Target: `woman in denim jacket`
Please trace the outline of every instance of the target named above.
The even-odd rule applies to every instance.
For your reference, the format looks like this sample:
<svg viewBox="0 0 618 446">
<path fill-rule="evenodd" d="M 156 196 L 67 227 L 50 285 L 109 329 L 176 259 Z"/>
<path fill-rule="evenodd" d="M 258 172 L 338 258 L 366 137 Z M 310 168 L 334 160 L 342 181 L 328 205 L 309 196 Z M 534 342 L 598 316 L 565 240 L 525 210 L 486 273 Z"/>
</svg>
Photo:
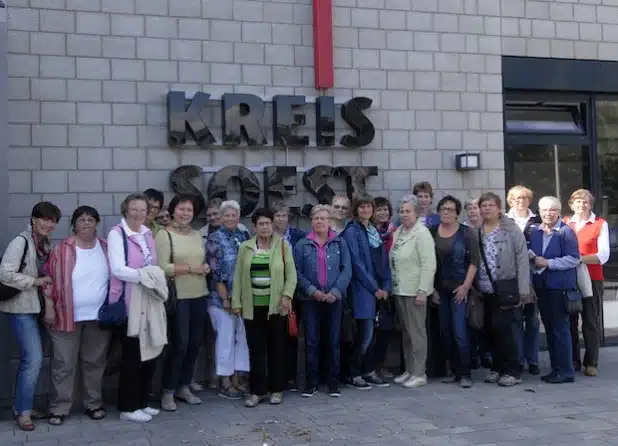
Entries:
<svg viewBox="0 0 618 446">
<path fill-rule="evenodd" d="M 352 275 L 351 259 L 347 243 L 328 226 L 331 215 L 330 207 L 323 205 L 316 205 L 311 212 L 312 231 L 296 244 L 294 254 L 298 280 L 298 297 L 302 302 L 302 318 L 305 329 L 305 347 L 307 370 L 307 384 L 301 396 L 310 397 L 318 393 L 318 347 L 320 343 L 320 333 L 328 332 L 328 356 L 320 355 L 328 359 L 328 389 L 330 397 L 340 397 L 338 382 L 340 363 L 340 339 L 343 299 Z"/>
<path fill-rule="evenodd" d="M 373 385 L 386 388 L 389 384 L 382 380 L 375 371 L 370 369 L 372 363 L 371 352 L 369 348 L 372 340 L 376 314 L 376 307 L 377 299 L 388 299 L 391 287 L 391 277 L 386 249 L 375 226 L 371 222 L 375 206 L 373 198 L 367 195 L 359 196 L 354 202 L 353 209 L 354 220 L 349 222 L 342 234 L 349 247 L 351 256 L 354 260 L 352 270 L 352 279 L 350 283 L 350 296 L 348 297 L 356 327 L 356 336 L 350 363 L 350 378 L 347 386 L 360 390 L 369 390 Z"/>
</svg>

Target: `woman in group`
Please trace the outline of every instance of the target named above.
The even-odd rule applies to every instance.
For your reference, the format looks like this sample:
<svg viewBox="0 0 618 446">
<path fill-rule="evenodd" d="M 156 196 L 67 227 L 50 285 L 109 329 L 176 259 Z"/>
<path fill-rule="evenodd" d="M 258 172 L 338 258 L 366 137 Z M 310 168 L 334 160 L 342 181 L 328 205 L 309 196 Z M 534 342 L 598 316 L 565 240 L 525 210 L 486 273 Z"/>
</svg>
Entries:
<svg viewBox="0 0 618 446">
<path fill-rule="evenodd" d="M 470 367 L 470 353 L 467 320 L 467 300 L 477 272 L 479 261 L 478 241 L 474 230 L 458 222 L 462 207 L 461 202 L 455 197 L 448 195 L 439 201 L 437 208 L 441 219 L 437 228 L 433 229 L 438 263 L 435 285 L 436 290 L 434 294 L 435 302 L 439 305 L 441 334 L 443 350 L 451 367 L 443 381 L 449 383 L 459 381 L 461 388 L 468 388 L 472 386 Z"/>
<path fill-rule="evenodd" d="M 250 238 L 249 233 L 239 229 L 240 206 L 235 200 L 221 202 L 220 211 L 222 224 L 219 229 L 212 233 L 208 238 L 206 249 L 207 260 L 212 274 L 210 282 L 210 297 L 208 305 L 208 311 L 212 325 L 216 333 L 215 351 L 216 373 L 221 379 L 220 396 L 232 399 L 241 399 L 245 390 L 241 384 L 238 372 L 249 372 L 249 355 L 244 322 L 239 316 L 231 313 L 231 302 L 238 251 L 241 244 Z"/>
<path fill-rule="evenodd" d="M 574 372 L 569 317 L 566 293 L 577 290 L 577 276 L 576 269 L 580 262 L 580 256 L 577 237 L 572 229 L 560 220 L 561 202 L 557 197 L 546 196 L 539 200 L 539 210 L 542 221 L 541 226 L 531 229 L 530 248 L 535 255 L 531 260 L 533 264 L 533 283 L 538 299 L 541 316 L 545 330 L 551 365 L 551 372 L 541 378 L 545 382 L 555 384 L 574 382 Z"/>
<path fill-rule="evenodd" d="M 280 201 L 274 203 L 270 209 L 273 212 L 274 218 L 273 224 L 274 228 L 274 232 L 288 242 L 293 249 L 299 241 L 307 235 L 305 231 L 292 227 L 289 223 L 289 219 L 290 215 L 289 208 L 284 202 Z M 294 392 L 298 390 L 297 380 L 298 350 L 298 337 L 289 335 L 287 344 L 288 360 L 288 389 Z M 293 299 L 293 308 L 299 321 L 302 317 L 302 310 L 299 299 Z"/>
<path fill-rule="evenodd" d="M 530 293 L 531 299 L 523 303 L 523 326 L 518 335 L 518 346 L 520 354 L 520 363 L 523 370 L 527 364 L 529 373 L 537 376 L 540 372 L 539 365 L 540 331 L 540 325 L 535 293 Z M 530 240 L 530 235 L 534 227 L 541 223 L 540 217 L 532 212 L 529 208 L 533 198 L 532 190 L 520 185 L 510 189 L 507 194 L 507 202 L 510 208 L 506 215 L 513 220 L 523 233 L 528 244 Z"/>
<path fill-rule="evenodd" d="M 354 344 L 350 361 L 350 374 L 348 386 L 360 390 L 370 390 L 372 386 L 381 387 L 388 387 L 389 383 L 380 378 L 373 368 L 374 364 L 370 347 L 373 337 L 376 316 L 377 300 L 388 300 L 391 289 L 391 276 L 388 264 L 388 255 L 379 233 L 371 221 L 373 217 L 375 205 L 371 196 L 363 195 L 355 199 L 352 209 L 354 218 L 346 227 L 342 234 L 348 245 L 353 262 L 353 271 L 349 289 L 350 295 L 348 299 L 356 327 Z"/>
<path fill-rule="evenodd" d="M 394 300 L 390 297 L 387 299 L 382 299 L 377 302 L 377 309 L 376 324 L 374 338 L 374 347 L 373 358 L 375 362 L 375 370 L 382 379 L 392 379 L 393 375 L 386 369 L 386 362 L 389 344 L 391 339 L 395 333 L 395 315 Z M 391 203 L 386 197 L 375 197 L 375 203 L 374 218 L 375 226 L 386 248 L 387 254 L 391 252 L 393 237 L 396 227 L 391 221 L 393 216 Z M 401 366 L 402 369 L 405 362 L 403 359 L 403 350 L 400 348 Z"/>
<path fill-rule="evenodd" d="M 83 406 L 88 417 L 97 421 L 105 417 L 102 394 L 102 381 L 107 362 L 107 355 L 110 333 L 100 329 L 97 321 L 99 310 L 107 296 L 110 276 L 107 255 L 107 242 L 97 236 L 97 228 L 100 218 L 98 211 L 90 206 L 80 206 L 73 213 L 70 221 L 74 233 L 54 248 L 45 267 L 46 272 L 52 279 L 52 284 L 45 289 L 46 304 L 44 322 L 48 328 L 53 350 L 51 373 L 52 394 L 49 423 L 53 425 L 60 425 L 69 414 L 72 406 L 76 375 L 80 371 L 83 387 Z"/>
<path fill-rule="evenodd" d="M 477 281 L 479 289 L 483 294 L 485 315 L 484 325 L 490 340 L 492 359 L 491 371 L 485 377 L 486 383 L 497 383 L 501 386 L 508 387 L 521 383 L 521 370 L 517 340 L 522 321 L 521 301 L 527 299 L 530 293 L 530 269 L 528 253 L 525 237 L 516 224 L 502 213 L 502 199 L 497 195 L 488 191 L 479 198 L 479 205 L 483 222 L 478 230 L 480 254 L 481 258 Z M 499 283 L 509 291 L 500 295 L 496 294 L 496 283 Z M 519 295 L 519 301 L 513 304 L 507 297 Z"/>
<path fill-rule="evenodd" d="M 151 230 L 144 224 L 150 208 L 145 194 L 134 193 L 127 196 L 123 201 L 120 208 L 122 218 L 119 224 L 112 228 L 107 239 L 109 264 L 111 274 L 109 296 L 109 303 L 114 303 L 123 298 L 126 304 L 128 318 L 132 319 L 131 303 L 133 291 L 140 290 L 142 278 L 140 271 L 145 267 L 157 264 L 155 244 Z M 122 349 L 118 387 L 118 397 L 117 406 L 122 421 L 147 422 L 159 413 L 158 409 L 148 406 L 149 394 L 156 365 L 156 359 L 162 351 L 163 344 L 148 356 L 143 355 L 139 338 L 130 333 L 128 327 L 121 327 L 122 333 L 121 343 Z M 156 327 L 157 333 L 162 330 L 166 331 L 165 320 L 163 315 L 163 327 Z"/>
<path fill-rule="evenodd" d="M 0 311 L 4 313 L 16 339 L 19 350 L 19 364 L 15 387 L 14 416 L 19 429 L 30 432 L 35 428 L 32 420 L 34 395 L 43 359 L 41 339 L 38 320 L 42 310 L 39 295 L 39 288 L 47 286 L 53 280 L 48 276 L 43 276 L 43 266 L 48 259 L 51 249 L 48 237 L 54 230 L 61 217 L 61 211 L 51 202 L 40 202 L 33 207 L 28 227 L 11 241 L 5 251 L 0 264 L 0 283 L 20 291 L 16 295 L 8 300 L 0 302 Z"/>
<path fill-rule="evenodd" d="M 566 223 L 576 232 L 581 258 L 581 262 L 586 264 L 592 281 L 593 296 L 585 298 L 582 303 L 582 331 L 586 350 L 583 363 L 585 376 L 596 376 L 600 338 L 600 319 L 603 291 L 603 266 L 610 258 L 610 248 L 609 231 L 607 222 L 593 213 L 594 198 L 590 191 L 583 189 L 574 191 L 568 202 L 574 214 Z M 575 370 L 580 370 L 582 366 L 578 329 L 579 319 L 579 313 L 571 316 L 570 326 L 573 357 Z"/>
<path fill-rule="evenodd" d="M 298 294 L 302 304 L 302 316 L 305 329 L 305 348 L 307 376 L 303 397 L 311 397 L 318 392 L 319 377 L 318 375 L 320 356 L 327 358 L 328 390 L 330 397 L 340 397 L 338 382 L 340 370 L 340 339 L 343 304 L 352 273 L 352 265 L 347 243 L 329 227 L 331 215 L 330 207 L 323 205 L 315 205 L 311 211 L 311 225 L 312 231 L 295 246 L 294 255 L 298 278 Z M 319 355 L 320 336 L 324 332 L 328 333 L 327 345 L 328 349 L 327 355 Z"/>
<path fill-rule="evenodd" d="M 413 195 L 408 195 L 403 198 L 399 207 L 401 226 L 394 232 L 392 249 L 390 253 L 390 265 L 392 277 L 393 291 L 398 316 L 402 326 L 402 339 L 405 362 L 405 372 L 396 378 L 394 382 L 408 388 L 423 387 L 427 382 L 426 372 L 427 344 L 426 319 L 427 311 L 427 299 L 434 293 L 434 278 L 436 270 L 436 258 L 433 238 L 430 232 L 419 217 L 418 199 Z"/>
<path fill-rule="evenodd" d="M 171 347 L 165 359 L 163 374 L 163 389 L 161 408 L 166 411 L 176 411 L 175 398 L 192 405 L 202 402 L 191 390 L 190 385 L 206 320 L 206 297 L 208 293 L 206 277 L 210 272 L 210 268 L 206 262 L 205 249 L 200 232 L 190 227 L 194 217 L 194 206 L 193 197 L 189 195 L 176 195 L 167 206 L 172 221 L 166 229 L 160 230 L 156 237 L 157 256 L 161 267 L 167 276 L 174 279 L 177 300 L 175 304 L 174 314 L 168 319 L 171 337 L 170 341 Z"/>
<path fill-rule="evenodd" d="M 256 407 L 270 391 L 270 404 L 281 404 L 282 394 L 286 387 L 287 376 L 286 369 L 287 316 L 291 309 L 291 303 L 297 284 L 297 277 L 292 250 L 289 245 L 273 231 L 273 215 L 271 211 L 261 208 L 255 211 L 251 217 L 256 235 L 241 244 L 234 274 L 234 287 L 232 291 L 232 308 L 235 314 L 242 314 L 247 331 L 250 363 L 250 394 L 245 401 L 246 407 Z"/>
<path fill-rule="evenodd" d="M 482 365 L 483 368 L 491 368 L 491 356 L 488 347 L 487 333 L 485 329 L 478 329 L 469 327 L 469 332 L 471 355 L 470 363 L 472 369 L 477 369 Z M 465 202 L 464 208 L 466 212 L 466 218 L 465 225 L 474 230 L 476 235 L 479 226 L 482 224 L 482 218 L 480 214 L 480 210 L 478 204 L 478 198 Z"/>
</svg>

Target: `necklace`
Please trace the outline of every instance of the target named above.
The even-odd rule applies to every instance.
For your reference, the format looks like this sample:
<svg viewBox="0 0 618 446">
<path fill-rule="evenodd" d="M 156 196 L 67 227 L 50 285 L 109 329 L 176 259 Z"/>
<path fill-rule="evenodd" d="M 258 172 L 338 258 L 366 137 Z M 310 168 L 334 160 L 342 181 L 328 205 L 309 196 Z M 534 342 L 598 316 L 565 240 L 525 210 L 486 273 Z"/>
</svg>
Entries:
<svg viewBox="0 0 618 446">
<path fill-rule="evenodd" d="M 170 226 L 173 230 L 179 234 L 185 235 L 190 233 L 191 229 L 192 229 L 190 225 L 182 226 L 175 222 L 171 222 Z"/>
</svg>

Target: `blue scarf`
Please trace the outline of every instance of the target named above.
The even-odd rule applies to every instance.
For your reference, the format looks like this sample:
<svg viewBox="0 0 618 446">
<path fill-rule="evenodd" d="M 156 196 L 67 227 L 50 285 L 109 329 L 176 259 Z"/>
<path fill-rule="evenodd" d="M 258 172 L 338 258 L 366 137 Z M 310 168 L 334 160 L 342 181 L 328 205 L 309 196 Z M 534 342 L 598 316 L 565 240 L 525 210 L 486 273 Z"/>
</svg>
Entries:
<svg viewBox="0 0 618 446">
<path fill-rule="evenodd" d="M 382 244 L 383 243 L 380 234 L 376 228 L 376 227 L 371 224 L 370 224 L 366 227 L 368 238 L 369 243 L 372 248 L 379 248 Z"/>
</svg>

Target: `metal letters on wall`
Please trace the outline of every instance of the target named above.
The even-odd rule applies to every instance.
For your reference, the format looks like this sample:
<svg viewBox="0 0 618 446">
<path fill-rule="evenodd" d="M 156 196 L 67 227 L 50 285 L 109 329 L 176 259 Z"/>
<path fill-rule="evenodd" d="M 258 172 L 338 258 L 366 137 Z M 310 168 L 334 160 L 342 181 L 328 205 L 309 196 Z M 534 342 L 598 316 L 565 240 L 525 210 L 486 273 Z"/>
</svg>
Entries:
<svg viewBox="0 0 618 446">
<path fill-rule="evenodd" d="M 317 165 L 306 171 L 303 175 L 302 182 L 306 190 L 314 196 L 320 204 L 329 204 L 336 192 L 328 184 L 328 178 L 339 177 L 345 179 L 347 196 L 351 199 L 366 192 L 366 177 L 378 175 L 378 167 L 346 166 L 335 167 L 324 165 Z M 215 198 L 226 200 L 229 182 L 233 177 L 241 183 L 241 196 L 240 200 L 241 216 L 250 215 L 258 205 L 262 193 L 257 176 L 246 167 L 233 165 L 224 167 L 214 174 L 207 185 L 207 196 L 208 200 Z M 275 201 L 285 201 L 288 197 L 297 193 L 296 184 L 297 167 L 293 166 L 269 166 L 264 168 L 264 203 L 267 208 Z M 195 195 L 200 212 L 204 209 L 206 199 L 199 190 L 192 184 L 192 180 L 201 175 L 202 168 L 193 164 L 176 168 L 170 175 L 170 184 L 173 192 Z M 299 211 L 303 215 L 309 215 L 312 205 L 308 204 Z M 299 212 L 298 208 L 294 207 L 290 209 L 294 214 Z"/>
<path fill-rule="evenodd" d="M 168 142 L 171 147 L 181 147 L 186 143 L 189 136 L 201 147 L 206 148 L 218 142 L 208 127 L 208 113 L 212 108 L 209 94 L 198 92 L 191 99 L 187 99 L 184 92 L 170 91 L 167 98 L 168 128 Z M 259 96 L 248 94 L 224 94 L 220 103 L 222 117 L 223 145 L 237 145 L 244 142 L 249 146 L 257 147 L 267 144 L 264 129 L 259 125 L 265 114 L 265 103 Z M 273 98 L 273 124 L 274 145 L 305 146 L 309 144 L 309 136 L 297 134 L 306 123 L 306 115 L 301 111 L 306 102 L 305 96 L 281 95 Z M 341 118 L 349 125 L 353 132 L 342 136 L 339 142 L 343 146 L 356 148 L 365 146 L 371 143 L 375 136 L 375 128 L 364 112 L 371 107 L 372 100 L 365 97 L 356 97 L 341 105 Z M 334 98 L 326 96 L 316 98 L 316 143 L 318 147 L 328 147 L 335 145 L 335 107 Z"/>
</svg>

